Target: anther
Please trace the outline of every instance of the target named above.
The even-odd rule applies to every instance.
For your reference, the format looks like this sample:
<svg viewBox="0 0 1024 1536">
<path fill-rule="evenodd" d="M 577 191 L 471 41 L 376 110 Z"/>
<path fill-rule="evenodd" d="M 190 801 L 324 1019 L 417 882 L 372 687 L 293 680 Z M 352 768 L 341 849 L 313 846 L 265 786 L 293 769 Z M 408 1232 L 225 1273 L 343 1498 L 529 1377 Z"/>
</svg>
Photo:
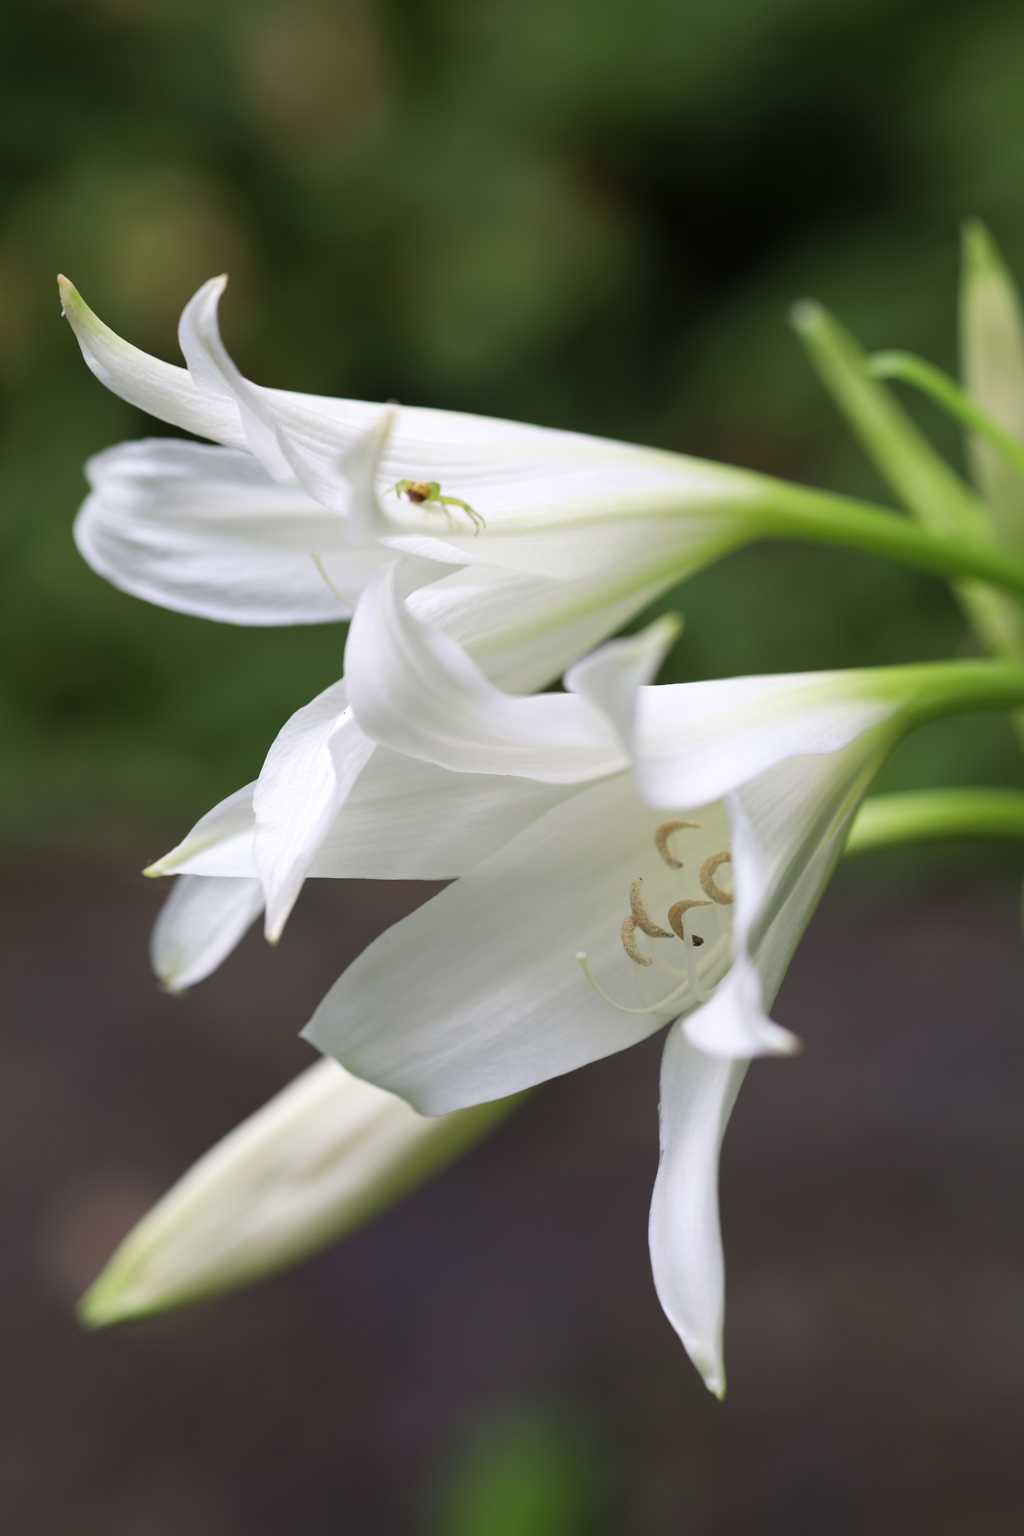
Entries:
<svg viewBox="0 0 1024 1536">
<path fill-rule="evenodd" d="M 732 863 L 731 851 L 724 850 L 708 856 L 702 864 L 699 877 L 701 885 L 708 897 L 717 904 L 733 904 L 734 897 L 722 889 L 716 882 L 714 878 L 715 873 L 723 863 Z"/>
<path fill-rule="evenodd" d="M 711 905 L 709 901 L 697 899 L 683 899 L 673 904 L 669 909 L 667 916 L 674 933 L 685 943 L 686 937 L 684 925 L 684 916 L 691 908 Z"/>
<path fill-rule="evenodd" d="M 674 832 L 687 828 L 699 829 L 701 824 L 691 820 L 669 820 L 659 825 L 654 831 L 654 842 L 657 851 L 669 868 L 676 869 L 682 868 L 682 862 L 672 855 L 668 846 L 668 841 Z"/>
<path fill-rule="evenodd" d="M 628 956 L 634 963 L 644 967 L 652 966 L 652 958 L 643 954 L 638 948 L 635 938 L 636 920 L 631 916 L 622 921 L 621 936 L 623 947 Z"/>
<path fill-rule="evenodd" d="M 634 925 L 647 935 L 653 938 L 671 938 L 671 933 L 657 925 L 650 917 L 644 904 L 641 892 L 642 877 L 637 877 L 631 882 L 630 891 L 630 906 Z"/>
</svg>

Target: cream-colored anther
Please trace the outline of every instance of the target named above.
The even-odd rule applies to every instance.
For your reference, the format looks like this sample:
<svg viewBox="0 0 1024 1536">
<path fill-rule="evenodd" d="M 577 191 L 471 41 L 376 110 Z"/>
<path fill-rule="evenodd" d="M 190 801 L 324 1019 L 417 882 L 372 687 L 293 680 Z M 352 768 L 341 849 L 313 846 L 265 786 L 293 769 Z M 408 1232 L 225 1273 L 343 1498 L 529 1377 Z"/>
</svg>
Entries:
<svg viewBox="0 0 1024 1536">
<path fill-rule="evenodd" d="M 673 833 L 679 830 L 687 828 L 699 829 L 702 824 L 688 820 L 669 820 L 659 825 L 654 831 L 654 842 L 657 851 L 669 868 L 676 869 L 682 868 L 682 861 L 674 857 L 668 848 L 668 842 Z"/>
<path fill-rule="evenodd" d="M 644 955 L 639 949 L 635 941 L 636 920 L 630 915 L 622 922 L 621 935 L 623 948 L 632 961 L 641 966 L 648 967 L 653 963 L 651 957 Z"/>
<path fill-rule="evenodd" d="M 733 904 L 734 896 L 726 892 L 717 884 L 714 878 L 715 873 L 723 863 L 732 863 L 731 851 L 723 850 L 708 856 L 702 864 L 699 877 L 701 885 L 708 897 L 717 904 Z"/>
<path fill-rule="evenodd" d="M 668 920 L 675 934 L 685 943 L 686 937 L 684 922 L 685 914 L 692 908 L 711 905 L 710 901 L 698 899 L 684 899 L 676 902 L 668 910 Z"/>
<path fill-rule="evenodd" d="M 635 926 L 647 935 L 653 938 L 670 938 L 671 934 L 653 921 L 647 911 L 641 893 L 642 877 L 637 877 L 631 882 L 630 891 L 630 904 L 632 916 Z"/>
</svg>

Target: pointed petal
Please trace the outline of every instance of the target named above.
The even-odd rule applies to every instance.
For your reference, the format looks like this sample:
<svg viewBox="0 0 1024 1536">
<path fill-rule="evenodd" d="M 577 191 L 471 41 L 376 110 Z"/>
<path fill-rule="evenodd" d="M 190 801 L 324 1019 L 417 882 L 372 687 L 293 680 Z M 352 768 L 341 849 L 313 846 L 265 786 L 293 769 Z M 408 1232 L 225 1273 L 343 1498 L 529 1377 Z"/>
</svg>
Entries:
<svg viewBox="0 0 1024 1536">
<path fill-rule="evenodd" d="M 676 615 L 663 615 L 634 636 L 610 642 L 579 662 L 565 674 L 565 687 L 584 698 L 609 718 L 627 752 L 633 749 L 634 728 L 639 688 L 652 684 L 668 652 L 681 631 L 682 623 Z"/>
<path fill-rule="evenodd" d="M 170 424 L 231 447 L 246 448 L 247 442 L 235 401 L 222 394 L 217 398 L 200 392 L 186 370 L 160 361 L 122 340 L 90 311 L 72 284 L 64 278 L 58 278 L 64 315 L 70 322 L 90 371 L 111 391 L 134 406 Z"/>
<path fill-rule="evenodd" d="M 649 1235 L 654 1283 L 662 1306 L 710 1391 L 721 1397 L 726 1389 L 723 1353 L 724 1301 L 724 1266 L 718 1208 L 718 1160 L 724 1133 L 748 1064 L 715 1060 L 689 1046 L 678 1023 L 668 1032 L 662 1065 L 660 1116 L 661 1156 L 652 1202 Z"/>
<path fill-rule="evenodd" d="M 242 1287 L 310 1256 L 378 1214 L 459 1154 L 510 1110 L 511 1104 L 491 1104 L 436 1119 L 424 1119 L 397 1098 L 352 1077 L 334 1062 L 321 1061 L 306 1071 L 203 1156 L 129 1234 L 79 1305 L 81 1318 L 88 1326 L 99 1327 L 184 1306 Z"/>
<path fill-rule="evenodd" d="M 979 222 L 971 221 L 964 227 L 960 320 L 960 336 L 963 378 L 966 388 L 980 408 L 1015 439 L 1024 443 L 1024 322 L 1018 290 L 989 232 Z M 993 509 L 1001 543 L 1018 554 L 1024 552 L 1024 480 L 991 445 L 972 435 L 967 443 L 975 481 Z"/>
<path fill-rule="evenodd" d="M 495 688 L 455 641 L 440 631 L 415 619 L 406 606 L 396 566 L 382 568 L 368 585 L 351 626 L 346 647 L 346 675 L 353 711 L 361 728 L 374 739 L 394 749 L 459 772 L 513 774 L 555 783 L 575 782 L 617 770 L 627 760 L 606 718 L 581 698 L 563 694 L 522 697 L 508 695 Z"/>
<path fill-rule="evenodd" d="M 574 661 L 624 625 L 678 579 L 677 573 L 636 567 L 577 582 L 558 581 L 474 563 L 419 588 L 406 599 L 410 613 L 422 621 L 436 626 L 464 645 L 487 676 L 500 688 L 515 694 L 532 692 L 556 681 Z"/>
<path fill-rule="evenodd" d="M 381 413 L 379 421 L 353 443 L 340 458 L 339 466 L 341 475 L 346 485 L 345 512 L 349 539 L 354 546 L 365 545 L 394 532 L 396 525 L 386 514 L 377 493 L 376 485 L 379 477 L 381 457 L 393 428 L 396 413 L 390 408 Z"/>
<path fill-rule="evenodd" d="M 763 1055 L 789 1055 L 801 1049 L 798 1037 L 771 1021 L 765 1013 L 761 978 L 742 948 L 734 960 L 729 973 L 720 984 L 713 998 L 686 1019 L 684 1029 L 686 1038 L 692 1046 L 704 1053 L 728 1059 L 748 1059 Z"/>
<path fill-rule="evenodd" d="M 74 531 L 79 550 L 92 568 L 121 589 L 160 606 L 224 622 L 254 625 L 304 624 L 347 619 L 368 577 L 389 554 L 377 546 L 352 549 L 342 520 L 313 501 L 300 488 L 275 484 L 252 454 L 170 439 L 149 439 L 113 447 L 87 461 L 86 471 L 92 490 L 77 516 Z"/>
<path fill-rule="evenodd" d="M 839 752 L 791 759 L 780 763 L 727 798 L 735 887 L 732 970 L 711 1001 L 685 1019 L 686 1039 L 703 1051 L 728 1059 L 766 1054 L 789 1054 L 801 1047 L 798 1039 L 766 1016 L 791 959 L 841 853 L 851 821 L 879 765 L 892 745 L 892 735 L 885 728 L 868 733 Z"/>
<path fill-rule="evenodd" d="M 228 797 L 200 819 L 180 844 L 145 870 L 146 875 L 155 877 L 184 873 L 200 875 L 255 878 L 257 874 L 253 849 L 255 818 L 252 799 L 256 783 L 251 783 Z"/>
<path fill-rule="evenodd" d="M 662 1012 L 620 1013 L 587 985 L 574 958 L 581 949 L 594 956 L 598 980 L 614 989 L 629 981 L 632 969 L 621 948 L 619 934 L 638 860 L 650 850 L 661 815 L 639 803 L 626 774 L 577 791 L 368 947 L 333 986 L 304 1032 L 317 1047 L 365 1077 L 401 1094 L 425 1113 L 438 1113 L 511 1093 L 622 1049 L 663 1026 L 679 1005 Z M 721 806 L 702 810 L 704 851 L 723 846 L 728 831 Z"/>
<path fill-rule="evenodd" d="M 154 970 L 168 991 L 179 993 L 211 974 L 234 948 L 261 912 L 264 903 L 259 880 L 239 878 L 214 878 L 195 875 L 181 875 L 155 923 L 151 941 L 151 961 Z"/>
<path fill-rule="evenodd" d="M 228 281 L 223 277 L 209 280 L 190 301 L 181 315 L 178 339 L 197 387 L 214 394 L 229 394 L 237 404 L 249 447 L 273 479 L 287 483 L 297 481 L 318 503 L 344 516 L 351 545 L 363 545 L 383 534 L 401 532 L 401 522 L 390 519 L 379 502 L 375 486 L 382 455 L 396 416 L 393 409 L 385 408 L 356 435 L 339 436 L 328 414 L 298 410 L 299 421 L 308 431 L 294 432 L 296 412 L 282 408 L 281 398 L 245 379 L 230 357 L 219 333 L 218 306 Z M 311 402 L 329 409 L 332 402 Z M 313 426 L 313 444 L 309 440 L 308 427 Z"/>
<path fill-rule="evenodd" d="M 219 301 L 227 285 L 226 275 L 211 279 L 200 288 L 183 310 L 177 336 L 191 376 L 198 389 L 208 395 L 233 399 L 240 417 L 249 449 L 254 453 L 272 479 L 286 483 L 293 482 L 296 477 L 284 451 L 271 409 L 264 404 L 261 390 L 244 378 L 231 359 L 220 337 L 217 315 Z"/>
<path fill-rule="evenodd" d="M 323 840 L 375 747 L 359 728 L 348 705 L 345 680 L 332 685 L 289 719 L 271 747 L 252 798 L 256 819 L 255 857 L 267 903 L 266 935 L 273 943 L 278 939 Z"/>
</svg>

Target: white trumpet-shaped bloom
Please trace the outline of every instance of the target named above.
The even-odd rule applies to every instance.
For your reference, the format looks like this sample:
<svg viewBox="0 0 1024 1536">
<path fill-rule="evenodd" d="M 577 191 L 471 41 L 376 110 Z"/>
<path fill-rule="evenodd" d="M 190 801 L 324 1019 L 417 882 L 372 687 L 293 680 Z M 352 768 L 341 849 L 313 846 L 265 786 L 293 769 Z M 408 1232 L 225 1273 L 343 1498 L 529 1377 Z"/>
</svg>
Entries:
<svg viewBox="0 0 1024 1536">
<path fill-rule="evenodd" d="M 454 879 L 452 884 L 369 946 L 328 993 L 305 1032 L 312 1042 L 356 1073 L 434 1116 L 501 1098 L 631 1045 L 669 1023 L 662 1086 L 662 1158 L 650 1221 L 652 1258 L 658 1296 L 710 1388 L 722 1391 L 723 1264 L 717 1216 L 717 1153 L 748 1059 L 795 1049 L 795 1038 L 768 1017 L 769 1007 L 877 765 L 903 731 L 940 709 L 1021 693 L 1020 669 L 931 665 L 864 672 L 752 678 L 659 687 L 649 683 L 672 629 L 663 622 L 628 640 L 611 643 L 568 672 L 565 693 L 526 699 L 500 693 L 447 635 L 427 631 L 408 611 L 393 569 L 373 578 L 353 629 L 348 668 L 349 708 L 375 749 L 319 847 L 312 871 L 319 874 Z M 190 880 L 255 880 L 255 830 L 241 831 L 246 791 L 198 826 L 175 857 Z"/>
<path fill-rule="evenodd" d="M 125 444 L 97 455 L 86 468 L 92 489 L 75 523 L 78 547 L 92 566 L 119 587 L 155 603 L 196 615 L 245 624 L 313 623 L 348 618 L 375 567 L 399 552 L 420 556 L 419 584 L 435 583 L 420 612 L 459 638 L 502 685 L 519 692 L 545 684 L 669 585 L 754 534 L 749 519 L 777 496 L 775 481 L 675 454 L 560 431 L 450 412 L 302 395 L 259 387 L 240 375 L 220 339 L 216 311 L 226 280 L 213 279 L 202 287 L 183 312 L 179 335 L 188 368 L 173 367 L 130 346 L 95 317 L 66 279 L 61 282 L 62 303 L 90 368 L 107 387 L 142 410 L 220 446 L 162 439 Z M 436 494 L 393 492 L 402 484 L 436 489 Z"/>
<path fill-rule="evenodd" d="M 489 1128 L 511 1106 L 499 1103 L 435 1118 L 423 1117 L 394 1095 L 354 1078 L 335 1062 L 324 1060 L 311 1067 L 205 1154 L 144 1217 L 125 1239 L 79 1305 L 83 1321 L 95 1327 L 162 1312 L 236 1288 L 291 1264 L 355 1229 L 435 1172 Z"/>
</svg>

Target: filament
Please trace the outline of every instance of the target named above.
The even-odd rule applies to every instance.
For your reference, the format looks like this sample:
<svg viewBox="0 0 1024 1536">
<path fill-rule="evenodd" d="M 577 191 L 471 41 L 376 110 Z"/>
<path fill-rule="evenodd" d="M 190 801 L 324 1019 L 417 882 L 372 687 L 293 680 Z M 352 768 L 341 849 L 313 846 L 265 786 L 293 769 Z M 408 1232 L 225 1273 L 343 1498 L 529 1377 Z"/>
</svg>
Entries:
<svg viewBox="0 0 1024 1536">
<path fill-rule="evenodd" d="M 593 977 L 590 970 L 586 952 L 578 952 L 576 958 L 589 984 L 604 1000 L 623 1013 L 631 1015 L 645 1015 L 672 1012 L 672 1007 L 691 987 L 689 977 L 669 994 L 657 1003 L 637 1008 L 628 1007 L 619 1003 L 608 994 Z"/>
<path fill-rule="evenodd" d="M 318 572 L 331 592 L 346 606 L 354 611 L 356 604 L 338 589 L 326 571 L 321 555 L 315 551 L 311 551 L 311 557 Z"/>
</svg>

